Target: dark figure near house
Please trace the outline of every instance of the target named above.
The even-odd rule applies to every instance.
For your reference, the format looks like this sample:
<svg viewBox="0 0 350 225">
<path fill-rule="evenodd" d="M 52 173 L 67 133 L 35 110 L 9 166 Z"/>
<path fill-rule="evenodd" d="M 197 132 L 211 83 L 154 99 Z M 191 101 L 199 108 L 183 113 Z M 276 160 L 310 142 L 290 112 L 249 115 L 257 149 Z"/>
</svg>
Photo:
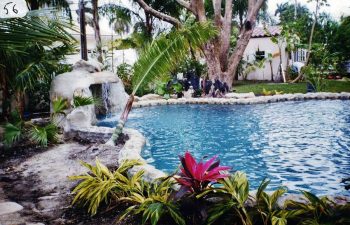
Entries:
<svg viewBox="0 0 350 225">
<path fill-rule="evenodd" d="M 222 84 L 218 78 L 215 78 L 214 83 L 215 92 L 216 90 L 220 90 L 222 88 Z"/>
<path fill-rule="evenodd" d="M 191 83 L 186 79 L 188 78 L 185 78 L 181 81 L 178 82 L 181 83 L 182 87 L 183 85 L 184 91 L 188 91 L 188 90 L 191 85 Z"/>
<path fill-rule="evenodd" d="M 221 89 L 219 90 L 224 94 L 226 94 L 229 90 L 229 88 L 226 82 L 224 82 Z"/>
<path fill-rule="evenodd" d="M 205 95 L 208 95 L 210 91 L 211 85 L 214 83 L 210 80 L 202 80 L 202 85 L 201 83 L 202 90 L 204 90 Z"/>
</svg>

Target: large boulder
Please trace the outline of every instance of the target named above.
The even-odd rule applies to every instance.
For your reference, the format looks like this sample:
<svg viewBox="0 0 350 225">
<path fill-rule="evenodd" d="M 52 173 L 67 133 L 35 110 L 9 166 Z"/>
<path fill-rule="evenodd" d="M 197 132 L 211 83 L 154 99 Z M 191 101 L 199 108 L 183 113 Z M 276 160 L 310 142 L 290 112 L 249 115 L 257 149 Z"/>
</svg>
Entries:
<svg viewBox="0 0 350 225">
<path fill-rule="evenodd" d="M 124 86 L 120 78 L 113 73 L 108 71 L 101 71 L 101 64 L 93 62 L 89 62 L 82 60 L 73 65 L 73 71 L 61 74 L 55 77 L 51 84 L 50 97 L 51 102 L 60 97 L 68 100 L 72 105 L 73 96 L 80 95 L 80 96 L 89 97 L 93 96 L 91 89 L 92 86 L 100 85 L 101 90 L 103 85 L 108 84 L 109 90 L 108 92 L 109 110 L 113 113 L 121 111 L 127 102 L 128 96 L 124 89 Z M 67 116 L 64 118 L 58 118 L 57 120 L 67 133 L 73 128 L 77 129 L 79 127 L 88 127 L 92 125 L 96 122 L 96 118 L 95 107 L 92 105 L 75 108 L 71 108 L 66 112 Z"/>
</svg>

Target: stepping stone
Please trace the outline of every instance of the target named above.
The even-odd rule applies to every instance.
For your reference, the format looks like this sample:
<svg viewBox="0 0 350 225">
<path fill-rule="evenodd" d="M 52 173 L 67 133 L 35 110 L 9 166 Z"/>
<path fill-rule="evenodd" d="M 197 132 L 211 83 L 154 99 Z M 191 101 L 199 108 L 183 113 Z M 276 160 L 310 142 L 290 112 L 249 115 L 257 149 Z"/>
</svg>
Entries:
<svg viewBox="0 0 350 225">
<path fill-rule="evenodd" d="M 3 202 L 1 203 L 0 204 L 0 216 L 3 215 L 12 213 L 22 210 L 23 208 L 22 206 L 14 202 Z"/>
</svg>

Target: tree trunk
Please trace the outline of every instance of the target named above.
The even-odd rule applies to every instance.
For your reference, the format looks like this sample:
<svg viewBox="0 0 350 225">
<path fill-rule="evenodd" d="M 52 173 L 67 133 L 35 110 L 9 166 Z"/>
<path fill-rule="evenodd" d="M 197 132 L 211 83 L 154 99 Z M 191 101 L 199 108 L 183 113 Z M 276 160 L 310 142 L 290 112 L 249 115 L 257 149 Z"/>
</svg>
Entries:
<svg viewBox="0 0 350 225">
<path fill-rule="evenodd" d="M 101 64 L 103 61 L 102 45 L 101 36 L 99 23 L 98 6 L 98 0 L 92 0 L 92 6 L 93 22 L 93 26 L 95 35 L 96 47 L 97 55 L 97 59 Z"/>
<path fill-rule="evenodd" d="M 2 94 L 2 107 L 2 120 L 7 120 L 9 116 L 10 112 L 10 99 L 8 87 L 8 84 L 3 70 L 0 69 L 1 84 Z"/>
<path fill-rule="evenodd" d="M 21 91 L 17 90 L 15 93 L 16 101 L 16 107 L 19 114 L 22 119 L 23 119 L 24 115 L 24 110 L 25 106 L 24 99 L 24 93 Z"/>
<path fill-rule="evenodd" d="M 319 7 L 319 0 L 317 0 L 316 5 L 315 15 L 315 19 L 314 19 L 313 23 L 309 40 L 308 50 L 306 58 L 305 66 L 307 66 L 309 62 L 312 47 L 313 37 L 314 33 L 316 24 L 317 22 Z M 301 79 L 302 79 L 304 75 L 301 71 L 299 74 L 291 83 L 295 83 Z"/>
<path fill-rule="evenodd" d="M 38 10 L 39 8 L 39 4 L 38 0 L 32 0 L 29 2 L 30 8 L 30 10 Z"/>
<path fill-rule="evenodd" d="M 129 97 L 128 101 L 121 116 L 115 129 L 111 137 L 106 143 L 107 145 L 111 145 L 114 146 L 122 133 L 129 114 L 132 108 L 132 105 L 134 101 L 134 94 L 131 94 Z"/>
<path fill-rule="evenodd" d="M 209 79 L 211 80 L 220 79 L 221 81 L 222 77 L 222 73 L 220 63 L 219 56 L 215 50 L 214 46 L 212 43 L 208 43 L 204 48 L 204 52 L 207 64 L 208 74 Z"/>
<path fill-rule="evenodd" d="M 222 0 L 212 0 L 214 9 L 214 22 L 219 31 L 218 37 L 203 46 L 203 51 L 207 61 L 209 78 L 212 79 L 219 78 L 222 82 L 226 82 L 230 89 L 231 89 L 237 69 L 247 45 L 251 37 L 258 13 L 265 0 L 248 0 L 248 8 L 247 17 L 240 31 L 240 37 L 232 54 L 229 54 L 232 23 L 232 0 L 225 0 L 225 15 L 221 16 L 222 10 L 221 6 Z M 207 21 L 205 8 L 203 0 L 192 0 L 188 1 L 180 0 L 176 0 L 179 4 L 195 15 L 198 22 L 205 22 Z M 153 9 L 142 0 L 135 0 L 145 11 L 162 20 L 170 23 L 177 27 L 181 27 L 181 24 L 179 20 L 170 16 L 157 11 Z"/>
<path fill-rule="evenodd" d="M 274 76 L 273 71 L 272 60 L 268 63 L 270 64 L 271 76 L 271 81 L 274 82 Z"/>
</svg>

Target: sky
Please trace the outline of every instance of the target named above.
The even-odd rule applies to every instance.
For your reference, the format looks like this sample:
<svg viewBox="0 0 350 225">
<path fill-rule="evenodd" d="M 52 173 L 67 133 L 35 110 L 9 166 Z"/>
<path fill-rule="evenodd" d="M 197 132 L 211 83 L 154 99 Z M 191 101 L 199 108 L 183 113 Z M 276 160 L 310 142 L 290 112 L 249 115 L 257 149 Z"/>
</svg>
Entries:
<svg viewBox="0 0 350 225">
<path fill-rule="evenodd" d="M 328 6 L 323 7 L 321 11 L 325 12 L 330 13 L 333 18 L 337 20 L 339 20 L 343 14 L 345 16 L 350 16 L 350 0 L 328 0 L 328 4 L 330 4 L 330 6 L 326 7 Z M 294 0 L 268 0 L 268 11 L 273 15 L 277 7 L 277 4 L 282 4 L 280 3 L 289 2 L 294 3 Z M 309 1 L 305 0 L 297 0 L 297 2 L 303 5 L 307 5 L 312 12 L 315 8 L 315 4 L 311 3 L 306 3 Z"/>
</svg>

